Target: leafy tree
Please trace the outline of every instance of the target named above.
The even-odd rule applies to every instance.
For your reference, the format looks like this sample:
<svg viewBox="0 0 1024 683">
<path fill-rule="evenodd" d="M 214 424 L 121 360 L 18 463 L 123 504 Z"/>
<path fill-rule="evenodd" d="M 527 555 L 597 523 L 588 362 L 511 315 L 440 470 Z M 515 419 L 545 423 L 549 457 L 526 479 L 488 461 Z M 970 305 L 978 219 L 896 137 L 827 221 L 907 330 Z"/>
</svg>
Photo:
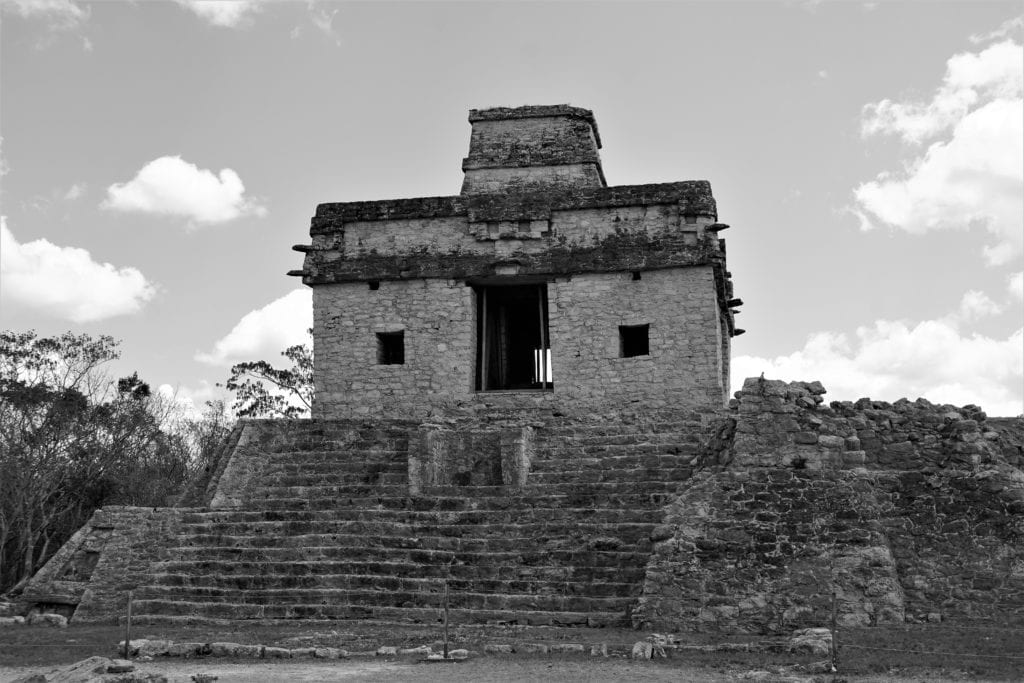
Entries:
<svg viewBox="0 0 1024 683">
<path fill-rule="evenodd" d="M 310 413 L 313 397 L 313 376 L 312 329 L 309 329 L 310 343 L 293 345 L 280 353 L 291 362 L 291 367 L 279 370 L 264 360 L 243 362 L 233 366 L 228 380 L 223 386 L 237 395 L 232 407 L 239 417 L 275 417 L 292 418 L 307 417 Z"/>
<path fill-rule="evenodd" d="M 152 392 L 136 373 L 113 381 L 104 367 L 119 356 L 117 344 L 111 337 L 68 334 L 40 338 L 33 332 L 4 332 L 0 332 L 0 551 L 0 591 L 30 577 L 86 520 L 96 508 L 107 504 L 166 505 L 196 471 L 195 443 L 185 434 L 172 431 L 175 403 Z M 208 438 L 221 433 L 214 428 Z"/>
</svg>

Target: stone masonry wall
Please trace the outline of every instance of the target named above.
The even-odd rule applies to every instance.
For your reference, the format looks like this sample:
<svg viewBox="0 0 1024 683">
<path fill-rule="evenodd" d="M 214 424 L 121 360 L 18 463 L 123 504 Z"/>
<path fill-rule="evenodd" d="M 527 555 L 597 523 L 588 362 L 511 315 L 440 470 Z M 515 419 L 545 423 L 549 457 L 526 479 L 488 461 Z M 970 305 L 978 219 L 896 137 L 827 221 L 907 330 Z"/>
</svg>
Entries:
<svg viewBox="0 0 1024 683">
<path fill-rule="evenodd" d="M 645 272 L 639 281 L 627 273 L 581 275 L 549 285 L 551 341 L 556 399 L 559 403 L 641 405 L 648 409 L 721 404 L 726 390 L 721 385 L 720 349 L 718 311 L 710 266 Z M 649 325 L 650 355 L 620 358 L 619 326 Z"/>
<path fill-rule="evenodd" d="M 640 403 L 649 408 L 721 404 L 724 393 L 718 306 L 711 266 L 647 271 L 637 281 L 628 273 L 589 274 L 557 279 L 548 284 L 550 339 L 555 388 L 552 393 L 524 392 L 523 405 L 539 403 L 570 410 L 606 403 Z M 382 281 L 376 291 L 361 283 L 321 286 L 314 289 L 314 327 L 316 362 L 316 417 L 344 417 L 384 414 L 423 416 L 435 409 L 458 409 L 487 399 L 487 394 L 475 393 L 476 309 L 474 290 L 461 281 Z M 619 325 L 650 325 L 650 355 L 620 359 Z M 377 365 L 377 332 L 404 332 L 405 362 L 400 365 Z"/>
<path fill-rule="evenodd" d="M 952 620 L 1024 624 L 1024 475 L 1017 446 L 986 425 L 986 416 L 976 407 L 936 406 L 924 400 L 887 403 L 867 400 L 824 405 L 820 383 L 785 383 L 749 379 L 734 404 L 735 436 L 720 468 L 708 468 L 694 477 L 677 500 L 666 508 L 664 523 L 651 538 L 657 541 L 634 620 L 638 625 L 696 630 L 768 632 L 828 624 L 832 592 L 836 591 L 841 625 Z"/>
<path fill-rule="evenodd" d="M 432 406 L 451 404 L 472 392 L 474 382 L 475 312 L 472 289 L 463 282 L 425 279 L 413 281 L 383 281 L 375 292 L 364 283 L 341 284 L 314 288 L 315 387 L 317 397 L 313 417 L 339 417 L 376 415 L 385 410 L 423 414 Z M 398 365 L 377 364 L 377 333 L 404 331 L 405 363 Z"/>
<path fill-rule="evenodd" d="M 176 535 L 182 514 L 187 513 L 187 508 L 145 508 L 122 506 L 107 506 L 96 511 L 84 527 L 35 575 L 23 593 L 23 599 L 43 605 L 55 603 L 77 604 L 74 614 L 74 621 L 114 623 L 124 614 L 129 591 L 145 584 L 150 577 L 151 564 L 163 558 Z"/>
<path fill-rule="evenodd" d="M 682 222 L 679 204 L 659 204 L 647 206 L 630 206 L 552 211 L 549 215 L 533 219 L 496 217 L 502 220 L 472 220 L 468 217 L 414 217 L 391 220 L 384 224 L 372 221 L 356 221 L 344 224 L 344 230 L 323 245 L 337 248 L 336 252 L 324 251 L 318 257 L 320 270 L 355 268 L 359 263 L 345 264 L 348 260 L 365 261 L 362 266 L 372 269 L 365 274 L 370 280 L 380 259 L 405 256 L 407 269 L 435 262 L 438 269 L 465 267 L 481 259 L 488 263 L 508 258 L 536 261 L 555 272 L 573 272 L 574 268 L 561 267 L 557 255 L 564 251 L 580 252 L 595 249 L 608 238 L 619 237 L 619 242 L 614 245 L 620 253 L 626 245 L 624 235 L 642 236 L 641 244 L 647 252 L 666 251 L 672 248 L 694 249 L 706 241 L 706 247 L 713 247 L 718 243 L 712 235 L 705 235 L 705 229 L 714 219 L 703 216 L 690 225 Z M 669 265 L 689 264 L 680 252 L 678 262 Z M 646 260 L 657 258 L 655 253 L 644 253 Z M 526 231 L 520 220 L 530 221 Z M 647 260 L 635 263 L 637 267 L 645 266 Z"/>
</svg>

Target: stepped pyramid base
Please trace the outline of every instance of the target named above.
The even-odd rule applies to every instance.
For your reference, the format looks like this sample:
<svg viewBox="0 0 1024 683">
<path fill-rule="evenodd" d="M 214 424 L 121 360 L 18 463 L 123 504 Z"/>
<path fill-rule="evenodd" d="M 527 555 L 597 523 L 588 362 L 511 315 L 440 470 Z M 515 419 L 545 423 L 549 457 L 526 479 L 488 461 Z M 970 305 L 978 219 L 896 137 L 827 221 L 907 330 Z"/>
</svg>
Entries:
<svg viewBox="0 0 1024 683">
<path fill-rule="evenodd" d="M 186 498 L 195 506 L 171 508 L 103 508 L 34 580 L 30 599 L 72 612 L 75 621 L 111 621 L 123 614 L 128 590 L 133 591 L 134 618 L 141 623 L 228 623 L 244 619 L 270 623 L 358 621 L 404 624 L 439 624 L 447 582 L 450 618 L 460 623 L 550 626 L 629 626 L 652 547 L 650 533 L 661 521 L 663 506 L 672 500 L 699 463 L 706 434 L 717 427 L 714 413 L 638 415 L 616 426 L 549 416 L 424 424 L 401 420 L 247 421 L 231 435 L 209 479 Z"/>
</svg>

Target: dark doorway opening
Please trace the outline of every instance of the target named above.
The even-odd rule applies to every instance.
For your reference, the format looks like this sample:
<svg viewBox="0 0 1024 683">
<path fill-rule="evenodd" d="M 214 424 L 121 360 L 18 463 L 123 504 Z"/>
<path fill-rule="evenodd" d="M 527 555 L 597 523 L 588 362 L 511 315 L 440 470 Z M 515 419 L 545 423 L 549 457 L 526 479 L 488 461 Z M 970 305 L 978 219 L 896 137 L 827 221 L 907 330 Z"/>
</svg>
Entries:
<svg viewBox="0 0 1024 683">
<path fill-rule="evenodd" d="M 548 322 L 547 289 L 545 284 L 523 285 L 480 286 L 475 288 L 477 295 L 477 390 L 543 390 L 553 387 Z"/>
</svg>

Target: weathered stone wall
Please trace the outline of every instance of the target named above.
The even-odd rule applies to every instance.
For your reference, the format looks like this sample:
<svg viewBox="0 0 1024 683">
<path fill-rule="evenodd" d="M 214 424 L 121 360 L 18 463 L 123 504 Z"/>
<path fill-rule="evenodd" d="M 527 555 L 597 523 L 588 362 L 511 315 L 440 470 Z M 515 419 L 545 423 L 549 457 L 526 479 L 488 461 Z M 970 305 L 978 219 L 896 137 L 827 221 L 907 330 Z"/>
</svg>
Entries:
<svg viewBox="0 0 1024 683">
<path fill-rule="evenodd" d="M 314 246 L 308 251 L 303 271 L 307 284 L 379 279 L 405 279 L 423 277 L 485 277 L 494 275 L 494 264 L 514 258 L 521 274 L 570 274 L 589 271 L 634 270 L 725 262 L 719 239 L 706 228 L 714 222 L 714 216 L 696 212 L 686 221 L 689 210 L 674 192 L 666 192 L 647 198 L 638 195 L 630 204 L 628 194 L 619 201 L 578 202 L 579 206 L 560 206 L 561 197 L 542 192 L 536 199 L 541 206 L 502 203 L 494 205 L 482 203 L 478 210 L 456 215 L 421 215 L 399 216 L 384 220 L 359 214 L 348 220 L 323 219 L 324 228 L 314 233 Z"/>
<path fill-rule="evenodd" d="M 87 523 L 34 577 L 23 593 L 23 599 L 38 604 L 77 604 L 74 614 L 74 621 L 115 623 L 125 612 L 128 593 L 150 580 L 152 563 L 165 558 L 176 536 L 185 508 L 145 508 L 121 506 L 107 506 L 96 511 Z"/>
<path fill-rule="evenodd" d="M 600 146 L 593 114 L 586 110 L 565 106 L 471 111 L 469 118 L 472 126 L 469 154 L 462 164 L 465 175 L 462 194 L 485 193 L 552 185 L 601 187 L 605 185 L 598 152 Z"/>
<path fill-rule="evenodd" d="M 550 327 L 556 401 L 582 409 L 588 404 L 640 404 L 650 409 L 722 404 L 722 397 L 727 391 L 721 384 L 719 325 L 711 267 L 648 271 L 637 281 L 628 273 L 581 275 L 549 285 Z M 649 325 L 650 355 L 620 358 L 619 326 Z"/>
<path fill-rule="evenodd" d="M 638 281 L 628 273 L 585 274 L 548 283 L 550 341 L 555 389 L 550 393 L 522 393 L 521 405 L 554 405 L 565 410 L 583 410 L 601 403 L 642 402 L 648 408 L 721 404 L 724 395 L 719 312 L 711 266 L 646 271 Z M 475 393 L 476 307 L 474 290 L 461 281 L 423 279 L 416 281 L 383 281 L 376 291 L 361 283 L 321 286 L 314 290 L 314 332 L 316 355 L 316 418 L 386 414 L 423 416 L 435 409 L 456 409 L 489 400 L 486 393 Z M 620 359 L 619 325 L 650 325 L 650 355 Z M 404 332 L 405 362 L 399 366 L 377 364 L 377 332 Z"/>
<path fill-rule="evenodd" d="M 859 625 L 927 620 L 994 620 L 1024 624 L 1024 474 L 1014 453 L 997 431 L 986 427 L 984 413 L 975 407 L 935 406 L 923 400 L 888 403 L 869 401 L 823 404 L 821 384 L 785 383 L 749 379 L 735 404 L 735 437 L 721 468 L 709 468 L 694 477 L 678 499 L 666 508 L 664 524 L 655 534 L 656 543 L 635 623 L 662 628 L 764 632 L 828 623 L 832 591 L 836 591 L 840 624 Z"/>
<path fill-rule="evenodd" d="M 375 292 L 361 282 L 314 288 L 314 310 L 315 386 L 317 398 L 314 408 L 314 417 L 377 415 L 383 410 L 423 415 L 433 406 L 453 404 L 469 395 L 474 385 L 475 312 L 472 289 L 463 282 L 425 279 L 414 281 L 383 281 Z M 405 364 L 380 365 L 377 358 L 377 333 L 404 331 Z"/>
</svg>

